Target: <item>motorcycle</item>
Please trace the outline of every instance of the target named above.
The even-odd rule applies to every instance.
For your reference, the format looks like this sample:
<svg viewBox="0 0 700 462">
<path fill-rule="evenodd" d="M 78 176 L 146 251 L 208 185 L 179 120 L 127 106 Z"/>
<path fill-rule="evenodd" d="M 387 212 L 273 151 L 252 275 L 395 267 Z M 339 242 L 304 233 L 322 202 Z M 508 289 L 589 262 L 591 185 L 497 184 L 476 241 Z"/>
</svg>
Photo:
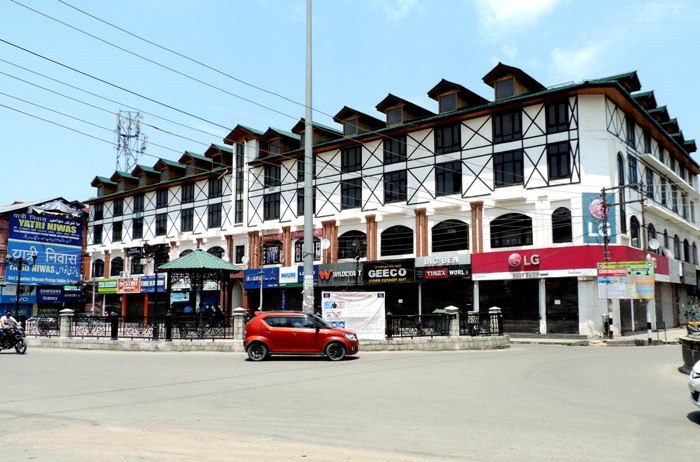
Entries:
<svg viewBox="0 0 700 462">
<path fill-rule="evenodd" d="M 17 354 L 24 354 L 27 349 L 27 345 L 25 340 L 26 336 L 24 330 L 19 327 L 13 327 L 6 331 L 0 343 L 0 350 L 6 349 L 10 349 L 14 348 Z"/>
</svg>

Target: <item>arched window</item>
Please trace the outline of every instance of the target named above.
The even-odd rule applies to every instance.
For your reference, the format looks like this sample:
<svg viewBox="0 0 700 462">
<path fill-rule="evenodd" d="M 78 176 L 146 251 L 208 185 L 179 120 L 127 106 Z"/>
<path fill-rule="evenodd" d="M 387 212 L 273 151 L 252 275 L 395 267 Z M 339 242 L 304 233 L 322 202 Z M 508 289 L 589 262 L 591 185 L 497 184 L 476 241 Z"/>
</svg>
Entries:
<svg viewBox="0 0 700 462">
<path fill-rule="evenodd" d="M 664 233 L 664 248 L 666 249 L 670 249 L 670 246 L 668 232 L 665 228 Z"/>
<path fill-rule="evenodd" d="M 104 275 L 104 261 L 101 259 L 97 259 L 93 261 L 93 272 L 92 276 L 95 277 L 103 277 Z"/>
<path fill-rule="evenodd" d="M 698 251 L 697 246 L 695 242 L 693 242 L 692 247 L 692 262 L 694 265 L 698 265 Z"/>
<path fill-rule="evenodd" d="M 559 243 L 572 242 L 572 231 L 571 214 L 570 210 L 564 207 L 560 207 L 555 210 L 552 215 L 552 235 L 553 243 Z"/>
<path fill-rule="evenodd" d="M 279 264 L 282 259 L 282 252 L 283 246 L 281 241 L 272 241 L 270 242 L 265 242 L 263 245 L 263 264 Z"/>
<path fill-rule="evenodd" d="M 295 242 L 294 248 L 295 262 L 304 262 L 304 239 L 300 239 Z M 315 236 L 313 239 L 313 249 L 314 261 L 321 261 L 321 240 Z"/>
<path fill-rule="evenodd" d="M 532 230 L 532 219 L 528 216 L 516 213 L 509 213 L 501 216 L 493 220 L 490 225 L 491 243 L 491 248 L 498 248 L 528 245 L 532 245 L 533 241 Z"/>
<path fill-rule="evenodd" d="M 397 225 L 389 228 L 381 233 L 381 255 L 384 256 L 411 254 L 413 253 L 413 232 L 409 227 Z"/>
<path fill-rule="evenodd" d="M 652 249 L 649 243 L 652 242 L 652 239 L 656 240 L 657 239 L 656 232 L 654 225 L 650 223 L 650 224 L 647 225 L 647 245 L 648 249 L 646 249 L 657 253 L 659 252 L 659 248 L 657 245 L 656 249 Z M 658 242 L 657 240 L 657 244 L 658 246 Z"/>
<path fill-rule="evenodd" d="M 181 258 L 189 254 L 194 251 L 191 249 L 186 249 L 181 252 L 179 257 Z"/>
<path fill-rule="evenodd" d="M 624 159 L 621 153 L 618 152 L 617 158 L 618 174 L 618 186 L 620 186 L 619 191 L 620 199 L 619 204 L 621 231 L 623 234 L 627 232 L 627 222 L 626 218 L 625 197 L 625 188 L 622 187 L 625 185 L 625 166 Z"/>
<path fill-rule="evenodd" d="M 640 225 L 638 220 L 634 215 L 630 219 L 630 229 L 631 245 L 634 247 L 641 248 L 640 237 Z"/>
<path fill-rule="evenodd" d="M 218 246 L 216 246 L 207 250 L 208 253 L 217 257 L 223 259 L 225 253 L 224 249 Z"/>
<path fill-rule="evenodd" d="M 365 256 L 366 242 L 366 234 L 360 231 L 352 230 L 354 231 L 348 231 L 339 236 L 338 241 L 338 258 L 343 259 L 356 258 L 359 252 L 360 258 Z"/>
<path fill-rule="evenodd" d="M 454 251 L 465 250 L 469 249 L 469 225 L 459 220 L 446 220 L 435 225 L 432 229 L 432 252 Z"/>
<path fill-rule="evenodd" d="M 119 276 L 120 273 L 124 271 L 124 262 L 122 257 L 115 257 L 117 258 L 112 259 L 110 265 L 110 275 L 114 277 L 115 276 Z"/>
<path fill-rule="evenodd" d="M 686 238 L 683 242 L 683 259 L 686 263 L 691 261 L 690 248 L 690 244 L 689 242 Z"/>
<path fill-rule="evenodd" d="M 682 259 L 681 254 L 681 244 L 678 235 L 674 235 L 674 257 L 677 261 Z"/>
</svg>

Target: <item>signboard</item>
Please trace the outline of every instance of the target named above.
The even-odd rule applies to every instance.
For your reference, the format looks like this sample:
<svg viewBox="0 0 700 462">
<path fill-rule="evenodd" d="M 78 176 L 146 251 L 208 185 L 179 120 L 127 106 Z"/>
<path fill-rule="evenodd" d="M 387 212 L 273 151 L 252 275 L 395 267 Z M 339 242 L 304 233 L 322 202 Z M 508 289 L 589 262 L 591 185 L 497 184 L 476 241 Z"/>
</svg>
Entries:
<svg viewBox="0 0 700 462">
<path fill-rule="evenodd" d="M 190 292 L 171 292 L 171 297 L 170 295 L 171 302 L 188 302 L 190 299 Z"/>
<path fill-rule="evenodd" d="M 47 285 L 64 285 L 78 282 L 80 278 L 80 270 L 82 255 L 82 223 L 76 220 L 56 217 L 14 213 L 10 215 L 9 226 L 8 250 L 7 255 L 16 259 L 22 258 L 31 262 L 33 254 L 37 256 L 36 263 L 31 267 L 25 264 L 21 270 L 22 282 Z M 7 264 L 6 282 L 17 283 L 19 271 L 16 264 Z"/>
<path fill-rule="evenodd" d="M 19 304 L 32 304 L 36 303 L 36 292 L 37 286 L 33 285 L 26 285 L 22 284 L 19 299 Z M 0 302 L 4 304 L 15 305 L 17 301 L 16 291 L 17 285 L 9 285 L 2 288 L 2 294 L 0 297 Z M 14 310 L 14 306 L 10 307 L 5 307 Z"/>
<path fill-rule="evenodd" d="M 114 279 L 104 279 L 97 282 L 98 288 L 98 293 L 103 294 L 117 294 L 117 289 L 118 281 L 115 277 Z"/>
<path fill-rule="evenodd" d="M 362 282 L 361 277 L 361 272 L 358 277 L 358 269 L 362 268 L 362 262 L 358 267 L 358 263 L 340 263 L 336 264 L 325 264 L 319 265 L 318 276 L 318 285 L 327 287 L 338 286 L 345 286 L 358 285 Z"/>
<path fill-rule="evenodd" d="M 63 301 L 66 303 L 84 303 L 84 296 L 82 288 L 79 286 L 65 286 L 63 289 Z"/>
<path fill-rule="evenodd" d="M 439 256 L 428 256 L 415 258 L 415 268 L 426 267 L 440 267 L 462 265 L 467 265 L 471 263 L 471 254 L 453 254 L 455 255 Z"/>
<path fill-rule="evenodd" d="M 380 340 L 385 338 L 385 292 L 329 292 L 323 291 L 322 296 L 322 318 L 332 326 L 344 328 L 354 331 L 359 339 L 372 340 Z"/>
<path fill-rule="evenodd" d="M 260 289 L 261 271 L 258 267 L 254 269 L 249 269 L 244 271 L 244 289 Z M 270 268 L 264 268 L 263 273 L 263 288 L 273 288 L 279 286 L 279 267 L 272 267 Z"/>
<path fill-rule="evenodd" d="M 140 291 L 143 293 L 154 293 L 156 290 L 155 284 L 155 280 L 156 280 L 154 275 L 150 275 L 148 276 L 142 276 L 140 282 Z M 166 274 L 158 274 L 158 281 L 157 292 L 164 292 L 167 290 L 166 285 Z"/>
<path fill-rule="evenodd" d="M 617 234 L 616 229 L 616 208 L 613 206 L 607 208 L 607 220 L 604 220 L 605 216 L 605 211 L 601 193 L 582 193 L 583 211 L 583 233 L 584 243 L 594 243 L 603 244 L 606 227 L 607 227 L 607 234 L 610 238 L 609 243 L 615 243 Z M 606 195 L 606 202 L 609 204 L 615 204 L 615 194 Z"/>
<path fill-rule="evenodd" d="M 42 304 L 58 304 L 64 302 L 63 290 L 63 286 L 37 286 L 37 303 Z"/>
<path fill-rule="evenodd" d="M 293 266 L 291 267 L 281 267 L 279 270 L 279 284 L 282 285 L 299 284 L 299 272 L 297 266 Z"/>
<path fill-rule="evenodd" d="M 386 283 L 397 283 L 410 282 L 414 281 L 415 262 L 412 258 L 411 260 L 380 261 L 378 262 L 364 262 L 362 270 L 362 274 L 364 282 L 369 284 Z"/>
<path fill-rule="evenodd" d="M 117 285 L 117 293 L 125 294 L 126 293 L 140 293 L 140 277 L 129 277 L 127 278 L 119 278 Z"/>
<path fill-rule="evenodd" d="M 606 262 L 597 264 L 598 288 L 598 297 L 602 299 L 655 299 L 654 286 L 654 266 L 653 262 L 641 261 L 635 262 Z"/>
<path fill-rule="evenodd" d="M 415 275 L 416 280 L 428 280 L 451 279 L 453 280 L 458 279 L 463 279 L 467 280 L 471 278 L 471 265 L 451 265 L 453 266 L 431 267 L 426 267 L 416 268 Z"/>
</svg>

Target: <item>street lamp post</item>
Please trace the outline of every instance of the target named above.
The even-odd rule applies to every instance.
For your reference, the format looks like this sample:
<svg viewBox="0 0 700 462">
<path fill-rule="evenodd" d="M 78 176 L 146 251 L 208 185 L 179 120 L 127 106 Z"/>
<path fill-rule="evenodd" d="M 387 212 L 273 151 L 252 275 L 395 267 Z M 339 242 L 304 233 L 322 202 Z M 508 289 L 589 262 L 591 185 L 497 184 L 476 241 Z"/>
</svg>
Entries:
<svg viewBox="0 0 700 462">
<path fill-rule="evenodd" d="M 356 239 L 352 244 L 353 256 L 356 262 L 355 281 L 355 286 L 359 286 L 359 266 L 360 260 L 364 255 L 366 245 L 365 241 L 360 242 Z"/>
<path fill-rule="evenodd" d="M 20 294 L 22 294 L 21 285 L 21 279 L 22 271 L 25 266 L 30 270 L 36 263 L 37 257 L 37 253 L 33 252 L 28 260 L 24 255 L 18 258 L 11 256 L 7 256 L 5 261 L 7 266 L 11 265 L 16 266 L 18 274 L 17 279 L 17 285 L 15 305 L 15 310 L 14 315 L 19 317 Z"/>
</svg>

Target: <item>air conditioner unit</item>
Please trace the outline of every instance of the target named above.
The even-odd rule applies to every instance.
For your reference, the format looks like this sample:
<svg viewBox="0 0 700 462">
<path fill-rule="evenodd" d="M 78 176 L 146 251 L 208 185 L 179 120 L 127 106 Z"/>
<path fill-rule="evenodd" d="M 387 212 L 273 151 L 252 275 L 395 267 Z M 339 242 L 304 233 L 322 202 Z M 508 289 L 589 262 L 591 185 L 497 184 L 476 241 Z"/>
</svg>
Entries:
<svg viewBox="0 0 700 462">
<path fill-rule="evenodd" d="M 123 278 L 128 277 L 130 277 L 130 272 L 126 271 L 122 271 L 119 273 L 119 277 Z"/>
</svg>

